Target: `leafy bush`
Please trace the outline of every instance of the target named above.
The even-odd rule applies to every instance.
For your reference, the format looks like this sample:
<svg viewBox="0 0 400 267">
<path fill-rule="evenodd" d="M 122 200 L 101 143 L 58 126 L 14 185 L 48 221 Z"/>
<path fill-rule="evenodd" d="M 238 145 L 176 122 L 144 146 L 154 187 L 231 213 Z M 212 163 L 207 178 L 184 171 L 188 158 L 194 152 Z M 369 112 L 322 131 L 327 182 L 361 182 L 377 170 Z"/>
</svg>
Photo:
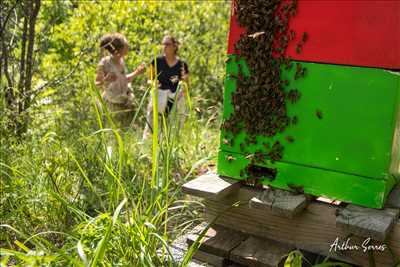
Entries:
<svg viewBox="0 0 400 267">
<path fill-rule="evenodd" d="M 167 242 L 200 219 L 198 211 L 202 208 L 201 203 L 185 198 L 180 191 L 180 185 L 200 172 L 207 171 L 213 163 L 217 148 L 218 136 L 217 124 L 221 102 L 229 9 L 230 2 L 217 2 L 95 1 L 43 1 L 37 24 L 36 66 L 33 78 L 33 89 L 41 93 L 33 96 L 28 130 L 23 137 L 16 137 L 9 130 L 7 116 L 0 117 L 1 189 L 0 264 L 40 266 L 82 266 L 86 264 L 112 266 L 159 266 L 163 258 L 156 253 L 161 247 L 167 255 Z M 178 133 L 174 120 L 164 132 L 164 136 L 152 151 L 148 144 L 139 143 L 144 125 L 143 114 L 147 100 L 140 104 L 147 87 L 145 74 L 133 82 L 138 115 L 134 128 L 123 134 L 115 129 L 103 129 L 98 125 L 101 119 L 96 111 L 96 89 L 93 84 L 96 66 L 101 56 L 98 46 L 99 39 L 104 33 L 118 31 L 127 36 L 131 49 L 127 59 L 127 67 L 131 70 L 142 61 L 149 62 L 166 32 L 173 33 L 182 43 L 180 55 L 190 66 L 190 93 L 194 107 L 184 128 Z M 108 147 L 113 147 L 112 156 L 107 152 Z"/>
</svg>

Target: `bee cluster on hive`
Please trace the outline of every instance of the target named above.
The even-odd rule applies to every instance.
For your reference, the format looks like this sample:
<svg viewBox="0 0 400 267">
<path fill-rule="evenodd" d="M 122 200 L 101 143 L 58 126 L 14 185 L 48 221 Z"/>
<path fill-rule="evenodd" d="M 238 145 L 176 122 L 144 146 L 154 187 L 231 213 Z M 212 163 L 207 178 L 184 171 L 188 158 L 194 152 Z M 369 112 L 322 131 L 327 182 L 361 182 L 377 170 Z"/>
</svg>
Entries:
<svg viewBox="0 0 400 267">
<path fill-rule="evenodd" d="M 233 138 L 244 129 L 248 137 L 239 145 L 242 153 L 246 153 L 246 147 L 257 143 L 256 136 L 260 135 L 268 137 L 272 137 L 279 133 L 283 133 L 290 124 L 295 125 L 298 120 L 296 116 L 289 117 L 287 111 L 287 101 L 293 104 L 300 100 L 301 94 L 296 88 L 292 88 L 288 80 L 282 78 L 282 69 L 290 70 L 293 66 L 291 58 L 284 55 L 290 42 L 294 40 L 296 33 L 289 29 L 289 21 L 291 17 L 295 16 L 297 8 L 297 0 L 286 1 L 276 0 L 236 0 L 235 6 L 238 24 L 246 29 L 246 34 L 242 34 L 239 40 L 235 45 L 235 50 L 245 61 L 251 73 L 250 77 L 245 77 L 239 69 L 237 77 L 233 77 L 237 82 L 237 87 L 232 96 L 233 114 L 223 122 L 222 127 L 225 131 L 234 134 L 230 141 L 227 135 L 224 139 L 224 144 L 233 145 Z M 278 140 L 273 143 L 263 142 L 260 149 L 250 156 L 245 157 L 251 161 L 247 167 L 240 172 L 241 177 L 249 173 L 249 166 L 258 163 L 264 163 L 266 159 L 272 162 L 282 159 L 284 147 Z M 295 80 L 305 76 L 306 70 L 300 63 L 296 63 Z M 296 46 L 296 53 L 300 53 L 304 44 L 308 38 L 307 33 L 303 33 L 300 41 Z M 291 136 L 286 136 L 285 139 L 288 143 L 292 143 L 296 140 Z M 239 63 L 239 68 L 243 67 Z"/>
</svg>

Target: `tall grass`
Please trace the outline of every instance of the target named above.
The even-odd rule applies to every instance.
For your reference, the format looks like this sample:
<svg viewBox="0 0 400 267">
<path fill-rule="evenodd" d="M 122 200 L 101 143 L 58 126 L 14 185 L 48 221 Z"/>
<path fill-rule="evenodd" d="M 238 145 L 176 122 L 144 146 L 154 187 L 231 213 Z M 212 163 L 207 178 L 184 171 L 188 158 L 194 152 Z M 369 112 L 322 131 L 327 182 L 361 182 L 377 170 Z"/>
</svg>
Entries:
<svg viewBox="0 0 400 267">
<path fill-rule="evenodd" d="M 45 133 L 33 131 L 23 144 L 13 139 L 1 140 L 0 185 L 1 190 L 0 231 L 0 266 L 14 265 L 19 266 L 187 266 L 199 245 L 200 237 L 189 249 L 181 263 L 176 263 L 169 250 L 168 244 L 176 237 L 201 219 L 202 204 L 182 195 L 179 188 L 184 182 L 207 170 L 209 161 L 216 155 L 218 131 L 209 121 L 199 121 L 192 107 L 190 91 L 185 83 L 180 84 L 178 90 L 185 90 L 189 114 L 185 124 L 181 125 L 176 106 L 168 117 L 163 116 L 159 125 L 157 112 L 154 112 L 152 142 L 141 144 L 141 128 L 145 125 L 139 121 L 149 93 L 153 94 L 152 100 L 158 99 L 155 78 L 140 100 L 129 129 L 125 131 L 118 129 L 92 82 L 93 77 L 87 77 L 85 86 L 91 90 L 92 111 L 90 118 L 98 123 L 89 132 L 86 128 L 89 124 L 82 122 L 82 126 L 66 132 L 56 123 L 51 124 Z M 291 253 L 286 266 L 299 266 L 299 254 Z M 113 148 L 111 155 L 107 149 L 110 144 Z M 44 122 L 38 119 L 37 126 Z M 326 263 L 319 266 L 332 266 Z M 153 106 L 157 111 L 157 102 Z M 47 110 L 46 114 L 53 114 Z"/>
<path fill-rule="evenodd" d="M 93 129 L 90 134 L 80 135 L 81 129 L 73 129 L 68 133 L 57 131 L 57 124 L 45 134 L 33 137 L 23 144 L 14 144 L 10 141 L 2 149 L 2 153 L 13 153 L 11 157 L 2 157 L 1 164 L 2 209 L 0 231 L 1 265 L 42 266 L 158 266 L 162 265 L 177 266 L 168 248 L 168 244 L 178 235 L 200 219 L 201 204 L 185 197 L 180 191 L 180 185 L 197 174 L 198 168 L 206 168 L 211 155 L 216 155 L 217 132 L 196 117 L 192 109 L 182 129 L 175 109 L 159 126 L 158 117 L 155 111 L 153 138 L 151 143 L 141 144 L 141 132 L 132 128 L 125 132 L 117 128 L 109 112 L 90 81 L 92 77 L 88 77 L 87 86 L 92 92 L 93 112 L 91 116 L 100 129 Z M 131 124 L 142 126 L 137 120 L 148 95 L 144 93 Z M 157 93 L 154 82 L 145 92 Z M 205 132 L 213 132 L 214 138 L 202 138 Z M 112 155 L 106 152 L 111 143 L 114 149 Z M 96 97 L 101 104 L 100 109 L 96 102 Z M 191 259 L 192 249 L 187 258 Z M 181 88 L 188 92 L 187 87 Z"/>
<path fill-rule="evenodd" d="M 154 119 L 154 132 L 151 144 L 141 144 L 141 133 L 133 128 L 126 131 L 117 128 L 104 104 L 96 105 L 96 99 L 101 102 L 98 92 L 91 84 L 89 78 L 86 82 L 92 93 L 93 117 L 100 129 L 94 129 L 87 135 L 58 132 L 56 125 L 41 136 L 34 136 L 25 143 L 15 143 L 11 140 L 2 140 L 1 153 L 1 187 L 0 262 L 2 266 L 187 266 L 198 247 L 201 236 L 188 250 L 181 263 L 175 262 L 168 245 L 174 238 L 199 221 L 202 204 L 182 196 L 179 185 L 197 175 L 198 169 L 207 167 L 207 163 L 216 153 L 218 132 L 205 122 L 198 120 L 191 107 L 191 102 L 187 85 L 181 83 L 178 90 L 185 90 L 190 113 L 186 122 L 181 129 L 178 111 L 174 108 L 168 118 L 162 117 L 162 122 L 158 128 L 158 115 Z M 297 251 L 289 253 L 284 266 L 298 267 L 302 265 L 303 255 Z M 149 92 L 155 93 L 155 83 L 146 89 L 131 124 L 136 125 Z M 349 266 L 345 264 L 324 262 L 316 266 Z M 107 146 L 113 144 L 113 154 L 107 154 Z M 212 134 L 210 139 L 205 133 Z M 72 129 L 77 132 L 83 129 Z"/>
</svg>

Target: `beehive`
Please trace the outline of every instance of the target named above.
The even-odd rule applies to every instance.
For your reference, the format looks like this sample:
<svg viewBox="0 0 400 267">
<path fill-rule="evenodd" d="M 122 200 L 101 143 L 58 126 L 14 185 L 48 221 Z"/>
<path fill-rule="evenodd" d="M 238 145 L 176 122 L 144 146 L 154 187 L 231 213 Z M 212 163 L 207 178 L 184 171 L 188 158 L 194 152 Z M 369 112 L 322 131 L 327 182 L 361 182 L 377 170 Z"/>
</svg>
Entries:
<svg viewBox="0 0 400 267">
<path fill-rule="evenodd" d="M 301 99 L 295 104 L 287 103 L 287 114 L 296 117 L 298 122 L 287 127 L 285 131 L 272 137 L 256 136 L 257 144 L 242 146 L 247 135 L 246 130 L 234 135 L 222 128 L 218 166 L 218 174 L 238 179 L 246 179 L 252 175 L 262 179 L 263 184 L 284 189 L 298 188 L 309 194 L 327 197 L 373 208 L 382 208 L 387 195 L 400 178 L 400 73 L 400 2 L 396 1 L 385 2 L 368 0 L 340 1 L 311 1 L 299 0 L 297 14 L 290 22 L 290 27 L 300 33 L 306 31 L 309 37 L 300 54 L 296 53 L 294 47 L 296 40 L 289 45 L 286 53 L 295 61 L 306 67 L 308 73 L 304 79 L 293 80 L 293 70 L 283 70 L 282 77 L 301 92 Z M 251 75 L 252 69 L 246 70 L 246 62 L 239 54 L 235 54 L 234 45 L 246 30 L 238 25 L 234 8 L 231 19 L 228 54 L 227 73 L 225 84 L 223 119 L 227 119 L 235 114 L 232 104 L 232 94 L 236 91 L 237 82 L 235 78 L 241 69 L 244 75 Z M 278 141 L 285 146 L 282 159 L 274 162 L 267 160 L 250 168 L 255 173 L 243 175 L 243 169 L 249 167 L 251 154 L 260 151 L 269 152 L 261 146 L 266 139 L 271 142 Z"/>
</svg>

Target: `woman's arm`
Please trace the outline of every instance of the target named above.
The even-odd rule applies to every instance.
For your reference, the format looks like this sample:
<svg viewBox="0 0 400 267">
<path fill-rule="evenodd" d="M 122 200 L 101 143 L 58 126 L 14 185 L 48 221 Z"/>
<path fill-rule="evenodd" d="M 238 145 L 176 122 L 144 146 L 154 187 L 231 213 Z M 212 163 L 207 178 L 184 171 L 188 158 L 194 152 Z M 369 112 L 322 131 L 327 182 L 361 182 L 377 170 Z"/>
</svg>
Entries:
<svg viewBox="0 0 400 267">
<path fill-rule="evenodd" d="M 131 73 L 127 75 L 126 76 L 127 81 L 130 82 L 134 79 L 133 78 L 137 76 L 142 74 L 144 72 L 145 68 L 145 64 L 143 63 L 141 64 Z"/>
<path fill-rule="evenodd" d="M 98 86 L 102 86 L 104 82 L 104 72 L 99 69 L 98 69 L 96 73 L 95 85 Z"/>
<path fill-rule="evenodd" d="M 117 77 L 116 76 L 115 74 L 107 73 L 105 76 L 104 70 L 103 72 L 102 68 L 98 68 L 96 72 L 96 74 L 95 85 L 101 87 L 104 85 L 104 82 L 110 82 L 115 81 Z"/>
</svg>

